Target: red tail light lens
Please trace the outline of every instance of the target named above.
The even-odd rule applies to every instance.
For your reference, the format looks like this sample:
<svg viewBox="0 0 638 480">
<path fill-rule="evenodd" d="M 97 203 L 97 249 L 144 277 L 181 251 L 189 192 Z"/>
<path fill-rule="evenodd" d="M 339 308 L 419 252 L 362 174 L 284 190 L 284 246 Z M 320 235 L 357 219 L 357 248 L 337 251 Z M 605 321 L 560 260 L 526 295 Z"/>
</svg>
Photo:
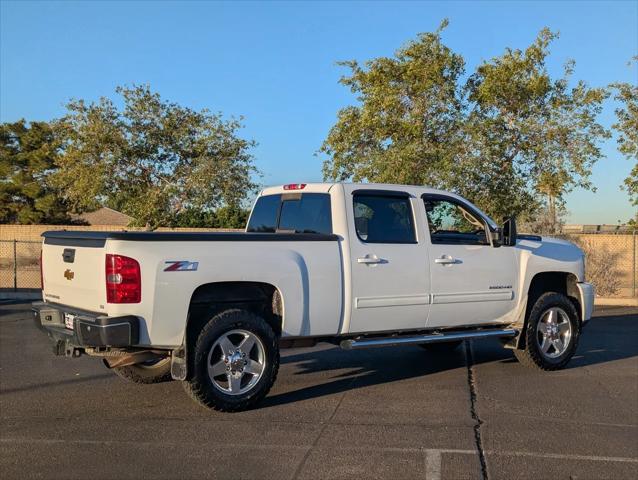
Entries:
<svg viewBox="0 0 638 480">
<path fill-rule="evenodd" d="M 306 184 L 302 183 L 298 184 L 288 184 L 283 186 L 284 190 L 301 190 L 305 188 Z"/>
<path fill-rule="evenodd" d="M 106 269 L 105 267 L 107 303 L 140 303 L 141 299 L 141 275 L 139 263 L 134 259 L 124 256 L 113 254 L 106 254 Z"/>
</svg>

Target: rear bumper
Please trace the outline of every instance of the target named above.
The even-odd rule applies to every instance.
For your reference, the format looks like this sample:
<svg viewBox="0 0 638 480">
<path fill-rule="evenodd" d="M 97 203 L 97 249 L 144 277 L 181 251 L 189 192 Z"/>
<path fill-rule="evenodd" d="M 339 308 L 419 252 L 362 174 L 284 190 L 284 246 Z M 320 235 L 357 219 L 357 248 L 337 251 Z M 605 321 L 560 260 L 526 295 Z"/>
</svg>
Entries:
<svg viewBox="0 0 638 480">
<path fill-rule="evenodd" d="M 63 342 L 74 347 L 126 347 L 136 345 L 139 340 L 139 318 L 131 315 L 116 317 L 111 317 L 92 312 L 82 311 L 61 305 L 44 302 L 33 302 L 32 308 L 36 325 L 42 330 L 48 333 L 51 339 L 56 343 Z"/>
<path fill-rule="evenodd" d="M 581 282 L 576 284 L 578 288 L 580 295 L 581 317 L 583 325 L 587 323 L 591 318 L 593 313 L 594 305 L 595 290 L 593 285 L 585 282 Z"/>
</svg>

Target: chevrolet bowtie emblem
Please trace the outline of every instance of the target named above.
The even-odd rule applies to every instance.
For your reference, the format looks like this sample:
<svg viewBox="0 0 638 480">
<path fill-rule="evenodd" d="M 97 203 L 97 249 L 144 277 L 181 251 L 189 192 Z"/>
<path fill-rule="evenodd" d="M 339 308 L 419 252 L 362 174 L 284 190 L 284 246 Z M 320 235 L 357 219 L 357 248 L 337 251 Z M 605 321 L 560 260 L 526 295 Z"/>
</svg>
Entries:
<svg viewBox="0 0 638 480">
<path fill-rule="evenodd" d="M 64 277 L 68 280 L 72 280 L 74 277 L 74 272 L 69 269 L 66 269 L 64 273 Z"/>
</svg>

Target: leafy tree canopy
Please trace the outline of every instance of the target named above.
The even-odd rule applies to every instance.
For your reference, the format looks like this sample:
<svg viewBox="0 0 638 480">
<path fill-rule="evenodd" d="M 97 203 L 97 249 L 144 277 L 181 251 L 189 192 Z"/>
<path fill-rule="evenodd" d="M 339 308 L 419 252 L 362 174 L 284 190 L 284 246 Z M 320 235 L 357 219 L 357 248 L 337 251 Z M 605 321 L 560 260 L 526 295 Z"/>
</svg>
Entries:
<svg viewBox="0 0 638 480">
<path fill-rule="evenodd" d="M 214 211 L 205 211 L 189 208 L 182 211 L 178 214 L 172 223 L 165 226 L 174 227 L 211 228 L 243 229 L 246 225 L 249 211 L 238 206 L 224 206 Z"/>
<path fill-rule="evenodd" d="M 624 180 L 624 185 L 629 194 L 633 205 L 638 207 L 638 86 L 627 83 L 618 83 L 613 85 L 616 92 L 615 99 L 620 102 L 620 106 L 615 110 L 617 121 L 612 127 L 619 132 L 618 141 L 618 147 L 620 152 L 630 160 L 634 162 L 634 166 L 629 176 Z"/>
<path fill-rule="evenodd" d="M 0 223 L 18 223 L 23 224 L 46 223 L 55 224 L 68 223 L 67 207 L 56 190 L 50 184 L 50 174 L 55 170 L 55 162 L 59 154 L 59 143 L 51 125 L 46 122 L 32 122 L 28 124 L 24 119 L 16 122 L 0 124 Z"/>
<path fill-rule="evenodd" d="M 117 87 L 116 91 L 123 99 L 123 108 L 119 110 L 111 100 L 102 97 L 98 103 L 88 103 L 82 100 L 71 101 L 67 106 L 68 113 L 57 125 L 63 139 L 64 154 L 58 159 L 59 170 L 54 177 L 55 183 L 65 192 L 65 198 L 75 210 L 93 209 L 102 204 L 106 204 L 135 218 L 134 224 L 152 228 L 162 225 L 176 225 L 180 216 L 189 211 L 208 212 L 223 206 L 237 207 L 255 187 L 251 180 L 251 173 L 256 172 L 250 150 L 256 143 L 237 136 L 242 124 L 236 120 L 227 120 L 206 110 L 196 111 L 164 100 L 147 86 Z"/>
<path fill-rule="evenodd" d="M 453 190 L 471 199 L 497 219 L 512 213 L 530 219 L 546 200 L 551 206 L 561 202 L 563 195 L 574 187 L 593 188 L 589 180 L 592 164 L 603 156 L 597 144 L 610 134 L 596 120 L 607 94 L 606 89 L 589 88 L 583 81 L 569 87 L 574 63 L 567 64 L 561 77 L 553 80 L 545 65 L 551 41 L 557 36 L 545 28 L 526 50 L 507 50 L 500 56 L 483 63 L 464 81 L 465 67 L 463 58 L 442 43 L 441 32 L 448 25 L 445 20 L 436 32 L 423 34 L 396 52 L 393 58 L 382 57 L 367 61 L 363 67 L 356 61 L 342 62 L 351 72 L 340 80 L 357 95 L 358 104 L 341 110 L 320 151 L 328 155 L 323 167 L 326 179 L 418 184 Z"/>
</svg>

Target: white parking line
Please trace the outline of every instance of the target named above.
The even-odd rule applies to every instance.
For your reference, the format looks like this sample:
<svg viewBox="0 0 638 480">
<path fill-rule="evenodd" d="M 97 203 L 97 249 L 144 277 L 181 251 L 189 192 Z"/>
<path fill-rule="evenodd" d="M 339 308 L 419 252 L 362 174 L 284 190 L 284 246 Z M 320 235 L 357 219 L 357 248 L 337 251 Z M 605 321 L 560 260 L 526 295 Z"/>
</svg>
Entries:
<svg viewBox="0 0 638 480">
<path fill-rule="evenodd" d="M 615 462 L 626 463 L 638 463 L 638 458 L 622 457 L 594 456 L 581 455 L 545 453 L 527 452 L 514 451 L 508 452 L 488 451 L 487 454 L 505 456 L 537 457 L 556 459 L 558 459 L 592 461 Z"/>
<path fill-rule="evenodd" d="M 426 480 L 440 480 L 441 476 L 441 450 L 430 449 L 426 449 L 425 454 L 426 470 L 425 472 L 426 476 Z"/>
<path fill-rule="evenodd" d="M 475 450 L 453 449 L 429 449 L 416 447 L 406 448 L 396 447 L 342 446 L 339 450 L 346 451 L 389 452 L 395 451 L 414 452 L 422 452 L 425 456 L 425 470 L 426 480 L 441 480 L 442 454 L 478 455 Z M 624 457 L 596 456 L 517 451 L 485 451 L 487 455 L 552 459 L 638 464 L 638 458 Z M 133 444 L 137 446 L 157 446 L 158 442 L 153 442 L 98 440 L 84 440 L 12 438 L 0 438 L 0 444 L 14 443 L 29 444 L 59 444 L 122 445 Z M 223 444 L 227 446 L 235 446 L 239 448 L 276 449 L 284 448 L 301 449 L 308 449 L 309 445 L 289 445 L 267 444 L 250 445 L 240 444 Z M 164 446 L 173 445 L 184 445 L 184 443 L 159 442 Z M 313 449 L 323 450 L 331 447 L 314 446 Z"/>
</svg>

